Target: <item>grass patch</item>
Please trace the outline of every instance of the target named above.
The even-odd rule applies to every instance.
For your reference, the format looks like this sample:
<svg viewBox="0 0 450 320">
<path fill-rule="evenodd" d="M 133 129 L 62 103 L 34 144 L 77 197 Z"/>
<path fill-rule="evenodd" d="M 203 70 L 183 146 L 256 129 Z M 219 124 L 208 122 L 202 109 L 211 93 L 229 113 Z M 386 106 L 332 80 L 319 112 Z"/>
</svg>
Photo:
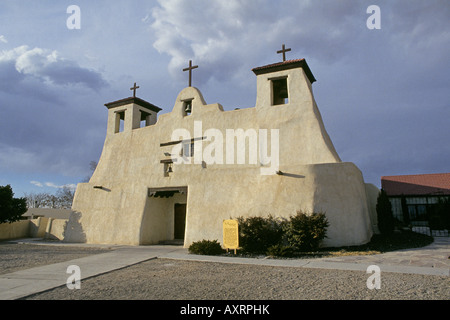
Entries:
<svg viewBox="0 0 450 320">
<path fill-rule="evenodd" d="M 423 247 L 433 243 L 433 237 L 427 235 L 409 231 L 402 231 L 400 232 L 394 232 L 391 236 L 374 235 L 369 243 L 364 245 L 335 248 L 323 248 L 319 250 L 330 255 L 342 256 L 347 255 L 361 255 L 378 254 L 398 250 Z"/>
<path fill-rule="evenodd" d="M 316 258 L 335 256 L 373 255 L 398 250 L 423 247 L 433 243 L 433 237 L 427 235 L 409 231 L 402 231 L 400 232 L 395 232 L 388 237 L 380 235 L 374 235 L 369 243 L 357 246 L 350 246 L 331 248 L 321 248 L 316 251 L 310 252 L 296 252 L 291 255 L 286 255 L 280 258 Z M 239 253 L 235 256 L 246 257 L 263 257 L 260 255 L 254 255 L 246 253 Z M 273 258 L 279 258 L 281 256 L 272 255 Z"/>
</svg>

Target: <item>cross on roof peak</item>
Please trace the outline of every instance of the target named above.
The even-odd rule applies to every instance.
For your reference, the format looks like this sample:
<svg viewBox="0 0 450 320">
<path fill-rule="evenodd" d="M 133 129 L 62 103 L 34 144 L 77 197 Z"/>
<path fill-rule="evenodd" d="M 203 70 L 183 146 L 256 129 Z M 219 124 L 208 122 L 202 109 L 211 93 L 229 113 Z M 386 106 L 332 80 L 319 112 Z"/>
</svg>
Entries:
<svg viewBox="0 0 450 320">
<path fill-rule="evenodd" d="M 291 50 L 291 48 L 286 49 L 285 46 L 285 44 L 282 44 L 282 50 L 277 51 L 277 55 L 278 54 L 282 53 L 283 55 L 283 62 L 286 61 L 286 52 L 292 51 Z"/>
<path fill-rule="evenodd" d="M 191 87 L 192 83 L 192 70 L 198 68 L 198 65 L 194 66 L 192 66 L 192 60 L 189 60 L 189 67 L 182 70 L 185 71 L 189 71 L 189 87 Z"/>
<path fill-rule="evenodd" d="M 136 89 L 141 88 L 138 86 L 136 86 L 136 82 L 135 82 L 133 87 L 129 89 L 132 90 L 133 90 L 133 96 L 135 99 L 136 95 Z"/>
</svg>

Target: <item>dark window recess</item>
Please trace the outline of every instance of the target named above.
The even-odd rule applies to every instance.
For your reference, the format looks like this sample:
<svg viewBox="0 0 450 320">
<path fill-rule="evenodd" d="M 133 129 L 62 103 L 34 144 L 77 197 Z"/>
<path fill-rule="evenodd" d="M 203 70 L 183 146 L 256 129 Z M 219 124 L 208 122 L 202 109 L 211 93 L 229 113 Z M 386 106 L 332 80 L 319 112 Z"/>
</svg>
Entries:
<svg viewBox="0 0 450 320">
<path fill-rule="evenodd" d="M 184 101 L 183 106 L 184 117 L 185 116 L 189 116 L 192 112 L 192 100 L 186 100 L 188 101 Z"/>
<path fill-rule="evenodd" d="M 145 127 L 150 125 L 150 121 L 151 113 L 146 113 L 148 112 L 141 111 L 140 128 Z"/>
<path fill-rule="evenodd" d="M 287 78 L 283 78 L 283 79 L 272 80 L 273 96 L 273 105 L 279 105 L 288 103 L 288 97 Z"/>
</svg>

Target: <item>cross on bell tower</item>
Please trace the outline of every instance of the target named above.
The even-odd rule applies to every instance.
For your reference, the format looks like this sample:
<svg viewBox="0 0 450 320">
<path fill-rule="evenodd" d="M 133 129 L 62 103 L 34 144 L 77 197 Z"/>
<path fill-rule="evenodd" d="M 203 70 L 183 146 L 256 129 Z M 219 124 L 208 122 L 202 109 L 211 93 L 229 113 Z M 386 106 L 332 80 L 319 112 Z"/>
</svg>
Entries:
<svg viewBox="0 0 450 320">
<path fill-rule="evenodd" d="M 283 62 L 287 61 L 286 60 L 286 52 L 292 51 L 291 50 L 291 48 L 286 49 L 285 46 L 285 44 L 282 45 L 282 50 L 277 51 L 277 55 L 278 54 L 282 53 L 283 55 Z"/>
<path fill-rule="evenodd" d="M 133 91 L 133 96 L 135 99 L 136 95 L 136 89 L 141 88 L 138 86 L 136 86 L 136 82 L 135 82 L 133 87 L 129 89 Z"/>
<path fill-rule="evenodd" d="M 198 64 L 197 66 L 192 66 L 192 60 L 189 60 L 189 67 L 182 70 L 184 71 L 182 72 L 189 71 L 189 87 L 191 87 L 192 83 L 192 70 L 198 68 Z"/>
</svg>

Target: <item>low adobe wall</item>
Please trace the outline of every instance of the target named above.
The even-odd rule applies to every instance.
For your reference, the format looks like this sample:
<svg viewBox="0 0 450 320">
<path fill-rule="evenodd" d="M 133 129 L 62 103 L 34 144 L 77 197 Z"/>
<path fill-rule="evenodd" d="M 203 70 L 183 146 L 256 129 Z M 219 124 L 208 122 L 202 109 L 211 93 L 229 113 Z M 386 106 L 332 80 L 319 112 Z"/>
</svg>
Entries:
<svg viewBox="0 0 450 320">
<path fill-rule="evenodd" d="M 30 221 L 31 220 L 22 220 L 17 222 L 9 223 L 4 223 L 0 224 L 0 241 L 8 240 L 13 239 L 24 238 L 29 237 Z"/>
<path fill-rule="evenodd" d="M 50 218 L 47 224 L 47 226 L 44 238 L 46 239 L 59 240 L 63 240 L 64 238 L 65 229 L 67 225 L 68 219 L 56 219 Z"/>
<path fill-rule="evenodd" d="M 0 241 L 24 238 L 42 238 L 56 240 L 62 240 L 64 237 L 65 228 L 68 220 L 64 219 L 43 218 L 39 217 L 40 218 L 29 220 L 23 220 L 11 223 L 6 223 L 0 224 Z"/>
</svg>

